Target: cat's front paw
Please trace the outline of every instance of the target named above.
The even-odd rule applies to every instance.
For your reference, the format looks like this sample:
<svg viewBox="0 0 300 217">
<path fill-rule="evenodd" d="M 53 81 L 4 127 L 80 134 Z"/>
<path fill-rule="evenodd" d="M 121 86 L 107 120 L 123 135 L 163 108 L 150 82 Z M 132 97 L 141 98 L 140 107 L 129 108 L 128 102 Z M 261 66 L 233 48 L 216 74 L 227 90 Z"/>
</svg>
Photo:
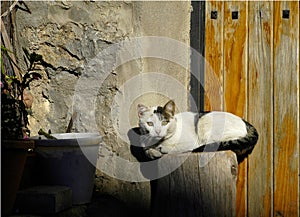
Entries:
<svg viewBox="0 0 300 217">
<path fill-rule="evenodd" d="M 160 152 L 164 154 L 171 154 L 175 152 L 176 151 L 174 146 L 160 146 Z"/>
<path fill-rule="evenodd" d="M 145 152 L 145 153 L 149 158 L 154 159 L 162 157 L 162 153 L 159 151 L 155 149 L 151 148 L 149 150 L 148 148 Z"/>
</svg>

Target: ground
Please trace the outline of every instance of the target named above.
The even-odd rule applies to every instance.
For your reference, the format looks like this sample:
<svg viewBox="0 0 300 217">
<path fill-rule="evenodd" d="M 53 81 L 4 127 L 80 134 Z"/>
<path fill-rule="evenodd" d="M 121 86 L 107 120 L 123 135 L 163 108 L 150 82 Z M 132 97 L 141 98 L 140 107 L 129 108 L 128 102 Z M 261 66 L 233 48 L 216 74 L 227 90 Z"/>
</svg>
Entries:
<svg viewBox="0 0 300 217">
<path fill-rule="evenodd" d="M 130 216 L 134 216 L 134 213 L 122 202 L 110 196 L 106 195 L 94 195 L 90 204 L 73 206 L 69 209 L 63 211 L 53 215 L 47 215 L 47 217 L 71 217 L 69 216 L 76 217 L 100 217 L 98 216 L 105 217 L 118 217 L 120 216 L 125 217 Z M 46 215 L 39 215 L 23 214 L 17 215 L 19 214 L 16 214 L 9 217 L 42 217 Z"/>
</svg>

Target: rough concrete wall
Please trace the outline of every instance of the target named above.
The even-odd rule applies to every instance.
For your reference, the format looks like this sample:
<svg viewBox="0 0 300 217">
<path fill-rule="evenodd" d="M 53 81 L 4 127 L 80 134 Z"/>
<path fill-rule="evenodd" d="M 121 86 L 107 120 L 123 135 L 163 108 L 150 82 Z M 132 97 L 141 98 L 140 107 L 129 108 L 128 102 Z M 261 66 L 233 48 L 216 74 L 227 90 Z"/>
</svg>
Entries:
<svg viewBox="0 0 300 217">
<path fill-rule="evenodd" d="M 100 151 L 98 166 L 109 168 L 114 175 L 131 169 L 117 163 L 114 157 L 119 156 L 127 162 L 133 162 L 137 160 L 130 154 L 130 145 L 127 140 L 122 138 L 127 133 L 127 129 L 120 133 L 116 132 L 122 125 L 123 118 L 129 119 L 130 127 L 137 127 L 136 105 L 141 102 L 149 105 L 164 104 L 169 96 L 158 93 L 143 93 L 150 85 L 152 89 L 159 89 L 159 82 L 153 82 L 146 74 L 156 72 L 170 76 L 180 83 L 185 90 L 178 94 L 175 100 L 180 110 L 188 109 L 189 70 L 172 61 L 152 57 L 132 59 L 126 63 L 127 55 L 119 55 L 123 51 L 115 48 L 115 53 L 104 53 L 116 43 L 138 36 L 159 36 L 172 38 L 188 46 L 189 42 L 190 14 L 190 2 L 72 2 L 25 2 L 32 14 L 22 11 L 17 11 L 18 58 L 25 68 L 21 46 L 42 55 L 44 59 L 50 66 L 40 68 L 45 79 L 33 82 L 31 89 L 35 99 L 33 107 L 33 115 L 30 119 L 31 134 L 35 135 L 40 128 L 47 130 L 51 129 L 53 133 L 64 132 L 74 110 L 80 111 L 74 123 L 73 131 L 83 132 L 92 131 L 100 132 L 105 144 Z M 97 191 L 110 194 L 126 202 L 132 206 L 140 207 L 138 212 L 144 212 L 150 208 L 150 187 L 149 182 L 139 183 L 123 181 L 113 178 L 98 170 L 96 181 Z M 130 97 L 121 88 L 132 79 L 138 77 L 134 89 L 142 93 L 130 103 L 129 109 L 126 114 L 121 108 L 123 104 L 115 101 L 115 96 L 119 94 L 124 101 Z M 181 58 L 188 62 L 189 58 L 188 53 L 183 53 Z M 88 117 L 94 117 L 96 124 L 91 124 Z M 151 44 L 143 46 L 150 50 L 153 49 Z M 107 67 L 116 65 L 118 61 L 122 62 L 114 68 Z"/>
<path fill-rule="evenodd" d="M 171 46 L 174 46 L 174 53 L 178 52 L 183 52 L 181 58 L 185 60 L 188 66 L 189 56 L 185 49 L 180 47 L 182 43 L 189 47 L 190 17 L 191 7 L 189 2 L 167 2 L 135 2 L 135 14 L 138 18 L 136 34 L 140 36 L 150 36 L 159 37 L 157 40 L 160 40 L 160 37 L 166 37 L 178 41 L 173 44 L 173 41 L 166 40 L 164 43 L 170 43 Z M 179 62 L 173 62 L 169 60 L 171 56 L 165 56 L 166 59 L 150 58 L 143 59 L 143 66 L 142 71 L 143 73 L 152 72 L 156 72 L 166 74 L 172 76 L 178 81 L 188 90 L 189 80 L 190 78 L 189 69 L 181 66 Z M 187 92 L 179 95 L 174 99 L 176 103 L 182 110 L 186 110 L 188 103 Z M 165 97 L 154 96 L 154 94 L 148 102 L 154 105 L 166 103 Z M 147 48 L 150 50 L 156 49 L 152 47 Z M 158 52 L 163 52 L 163 50 L 158 50 Z M 172 49 L 171 47 L 167 49 Z"/>
<path fill-rule="evenodd" d="M 74 87 L 78 79 L 84 71 L 86 64 L 100 52 L 111 44 L 129 37 L 133 35 L 132 8 L 132 4 L 120 2 L 111 3 L 107 2 L 62 2 L 26 2 L 32 14 L 22 11 L 17 11 L 17 27 L 19 48 L 25 47 L 42 55 L 44 59 L 50 66 L 43 70 L 45 79 L 43 83 L 36 81 L 32 92 L 35 94 L 36 101 L 33 108 L 34 116 L 30 121 L 32 134 L 36 134 L 39 128 L 50 129 L 54 132 L 64 132 L 69 121 L 72 110 Z M 18 55 L 21 62 L 23 53 L 21 49 L 19 49 Z"/>
</svg>

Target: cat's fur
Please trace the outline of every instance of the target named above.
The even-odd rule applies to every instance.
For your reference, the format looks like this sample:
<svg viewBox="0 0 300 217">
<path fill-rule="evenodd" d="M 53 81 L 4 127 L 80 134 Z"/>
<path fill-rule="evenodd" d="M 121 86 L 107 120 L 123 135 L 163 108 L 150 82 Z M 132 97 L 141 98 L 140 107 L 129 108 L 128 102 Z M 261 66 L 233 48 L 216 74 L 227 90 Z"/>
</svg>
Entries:
<svg viewBox="0 0 300 217">
<path fill-rule="evenodd" d="M 138 108 L 139 124 L 141 132 L 141 144 L 147 156 L 152 159 L 159 158 L 164 154 L 181 153 L 195 151 L 205 151 L 232 150 L 237 154 L 239 162 L 252 151 L 258 139 L 258 134 L 255 128 L 250 124 L 239 117 L 227 112 L 208 112 L 199 114 L 191 112 L 186 112 L 175 114 L 175 102 L 171 100 L 163 107 L 149 107 L 139 104 Z"/>
</svg>

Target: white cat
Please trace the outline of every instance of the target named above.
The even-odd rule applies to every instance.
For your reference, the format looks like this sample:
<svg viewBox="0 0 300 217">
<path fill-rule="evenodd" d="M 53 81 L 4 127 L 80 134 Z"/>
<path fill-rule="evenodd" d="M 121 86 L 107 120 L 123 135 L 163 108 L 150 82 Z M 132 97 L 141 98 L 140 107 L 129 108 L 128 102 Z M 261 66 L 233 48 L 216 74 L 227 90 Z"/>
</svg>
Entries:
<svg viewBox="0 0 300 217">
<path fill-rule="evenodd" d="M 155 107 L 149 107 L 139 104 L 138 109 L 139 123 L 141 134 L 141 146 L 144 147 L 145 154 L 152 159 L 158 158 L 165 154 L 181 153 L 195 151 L 204 151 L 231 150 L 237 154 L 239 161 L 240 161 L 252 151 L 258 139 L 258 134 L 255 128 L 250 124 L 239 117 L 227 112 L 214 112 L 200 113 L 186 112 L 175 114 L 175 102 L 171 100 L 163 107 L 159 106 Z"/>
</svg>

